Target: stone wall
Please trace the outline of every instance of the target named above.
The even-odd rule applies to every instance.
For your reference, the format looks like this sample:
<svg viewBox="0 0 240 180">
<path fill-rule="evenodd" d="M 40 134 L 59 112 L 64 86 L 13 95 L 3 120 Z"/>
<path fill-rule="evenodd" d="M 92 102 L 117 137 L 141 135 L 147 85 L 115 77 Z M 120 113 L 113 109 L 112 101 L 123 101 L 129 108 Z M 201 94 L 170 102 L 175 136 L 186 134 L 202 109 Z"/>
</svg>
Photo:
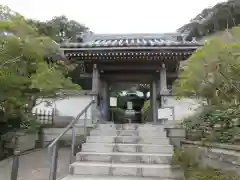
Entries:
<svg viewBox="0 0 240 180">
<path fill-rule="evenodd" d="M 233 145 L 219 144 L 204 144 L 200 142 L 188 141 L 182 141 L 182 147 L 185 149 L 193 149 L 198 152 L 200 156 L 200 160 L 203 165 L 212 167 L 218 169 L 234 171 L 240 175 L 240 146 Z"/>
<path fill-rule="evenodd" d="M 186 138 L 186 131 L 181 125 L 181 121 L 166 121 L 166 123 L 164 125 L 167 132 L 167 135 L 170 140 L 171 145 L 172 145 L 177 148 L 180 148 L 181 146 L 181 141 L 185 140 Z"/>
</svg>

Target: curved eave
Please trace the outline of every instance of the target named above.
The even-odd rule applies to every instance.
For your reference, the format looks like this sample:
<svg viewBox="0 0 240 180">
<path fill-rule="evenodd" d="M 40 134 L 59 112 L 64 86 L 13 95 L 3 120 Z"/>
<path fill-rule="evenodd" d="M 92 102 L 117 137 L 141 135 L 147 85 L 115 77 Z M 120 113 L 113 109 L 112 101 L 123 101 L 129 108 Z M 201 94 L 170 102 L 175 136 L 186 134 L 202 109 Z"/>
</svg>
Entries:
<svg viewBox="0 0 240 180">
<path fill-rule="evenodd" d="M 115 47 L 109 48 L 111 47 L 87 48 L 64 48 L 60 49 L 63 50 L 65 55 L 68 57 L 75 58 L 83 60 L 97 60 L 106 59 L 104 60 L 110 59 L 121 60 L 142 59 L 152 59 L 156 60 L 164 58 L 167 59 L 173 59 L 186 60 L 187 57 L 191 56 L 192 53 L 201 46 L 200 45 L 196 46 L 169 46 L 147 47 Z"/>
<path fill-rule="evenodd" d="M 92 47 L 88 48 L 82 47 L 75 48 L 71 47 L 61 47 L 61 50 L 66 51 L 74 51 L 78 52 L 83 51 L 112 51 L 123 50 L 127 51 L 136 50 L 193 50 L 193 51 L 202 46 L 202 45 L 188 45 L 184 46 L 148 46 L 144 47 L 140 46 L 136 47 Z"/>
<path fill-rule="evenodd" d="M 121 61 L 125 60 L 129 61 L 134 60 L 154 60 L 152 61 L 159 60 L 180 60 L 180 61 L 188 59 L 188 57 L 192 55 L 193 51 L 191 50 L 192 51 L 187 50 L 189 51 L 173 51 L 169 52 L 161 51 L 151 51 L 145 52 L 147 51 L 129 52 L 124 51 L 118 52 L 114 51 L 106 52 L 66 52 L 65 55 L 69 58 L 74 58 L 81 61 L 81 60 L 86 61 L 90 60 L 91 61 L 107 61 L 112 60 L 110 61 L 117 60 L 115 61 L 121 60 Z"/>
</svg>

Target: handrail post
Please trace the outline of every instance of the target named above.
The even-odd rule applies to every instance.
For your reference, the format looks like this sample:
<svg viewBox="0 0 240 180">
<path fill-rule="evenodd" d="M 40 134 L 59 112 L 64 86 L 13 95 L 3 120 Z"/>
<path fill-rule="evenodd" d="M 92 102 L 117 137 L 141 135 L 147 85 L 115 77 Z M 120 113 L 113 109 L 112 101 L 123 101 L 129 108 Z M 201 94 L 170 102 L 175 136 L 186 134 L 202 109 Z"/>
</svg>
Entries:
<svg viewBox="0 0 240 180">
<path fill-rule="evenodd" d="M 51 151 L 51 160 L 50 173 L 49 180 L 56 180 L 57 173 L 57 169 L 58 155 L 58 142 L 56 142 L 51 148 L 50 153 Z"/>
<path fill-rule="evenodd" d="M 84 141 L 86 139 L 87 133 L 86 123 L 87 117 L 87 110 L 85 111 L 84 120 Z"/>
<path fill-rule="evenodd" d="M 11 180 L 17 180 L 18 176 L 19 162 L 20 151 L 15 150 L 14 152 L 12 166 L 11 176 Z"/>
<path fill-rule="evenodd" d="M 174 122 L 175 120 L 175 110 L 173 105 L 172 110 L 172 115 Z"/>
<path fill-rule="evenodd" d="M 74 125 L 72 128 L 72 138 L 71 151 L 70 160 L 70 164 L 73 163 L 74 159 L 74 153 L 76 138 L 76 129 Z"/>
</svg>

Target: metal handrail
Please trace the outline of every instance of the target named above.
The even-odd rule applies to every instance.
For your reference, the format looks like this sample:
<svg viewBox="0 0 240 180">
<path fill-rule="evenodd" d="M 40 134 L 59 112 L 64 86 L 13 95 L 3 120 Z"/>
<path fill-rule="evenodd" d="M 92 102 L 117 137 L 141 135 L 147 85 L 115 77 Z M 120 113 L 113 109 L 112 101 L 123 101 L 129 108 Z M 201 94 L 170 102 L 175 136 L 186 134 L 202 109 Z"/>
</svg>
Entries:
<svg viewBox="0 0 240 180">
<path fill-rule="evenodd" d="M 79 118 L 85 113 L 84 122 L 84 136 L 85 138 L 87 134 L 86 123 L 87 115 L 87 111 L 91 105 L 95 103 L 95 100 L 93 100 L 76 116 L 77 117 L 73 119 L 60 135 L 56 137 L 48 147 L 50 156 L 51 158 L 51 162 L 50 171 L 49 180 L 56 180 L 57 169 L 58 153 L 58 143 L 60 139 L 65 133 L 71 129 L 72 129 L 72 141 L 71 148 L 70 163 L 72 163 L 74 158 L 74 152 L 75 142 L 76 138 L 75 127 L 74 127 Z"/>
<path fill-rule="evenodd" d="M 18 178 L 19 163 L 19 161 L 20 151 L 16 150 L 15 149 L 13 156 L 12 168 L 11 175 L 11 180 L 17 180 Z"/>
</svg>

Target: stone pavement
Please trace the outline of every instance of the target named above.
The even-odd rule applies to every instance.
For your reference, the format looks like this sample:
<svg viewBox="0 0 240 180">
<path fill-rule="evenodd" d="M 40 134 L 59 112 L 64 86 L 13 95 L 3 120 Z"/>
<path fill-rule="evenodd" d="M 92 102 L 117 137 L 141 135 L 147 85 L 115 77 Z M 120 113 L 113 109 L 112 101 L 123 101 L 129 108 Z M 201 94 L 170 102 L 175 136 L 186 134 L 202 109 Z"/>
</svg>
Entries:
<svg viewBox="0 0 240 180">
<path fill-rule="evenodd" d="M 20 155 L 19 164 L 18 180 L 48 180 L 50 163 L 48 154 L 47 149 L 39 149 L 21 156 Z M 58 180 L 67 175 L 69 170 L 69 168 L 70 148 L 63 148 L 59 149 L 59 154 L 58 171 L 57 178 Z M 11 169 L 12 165 L 12 159 L 6 159 L 8 160 L 1 161 L 0 164 L 0 180 L 10 180 Z"/>
</svg>

